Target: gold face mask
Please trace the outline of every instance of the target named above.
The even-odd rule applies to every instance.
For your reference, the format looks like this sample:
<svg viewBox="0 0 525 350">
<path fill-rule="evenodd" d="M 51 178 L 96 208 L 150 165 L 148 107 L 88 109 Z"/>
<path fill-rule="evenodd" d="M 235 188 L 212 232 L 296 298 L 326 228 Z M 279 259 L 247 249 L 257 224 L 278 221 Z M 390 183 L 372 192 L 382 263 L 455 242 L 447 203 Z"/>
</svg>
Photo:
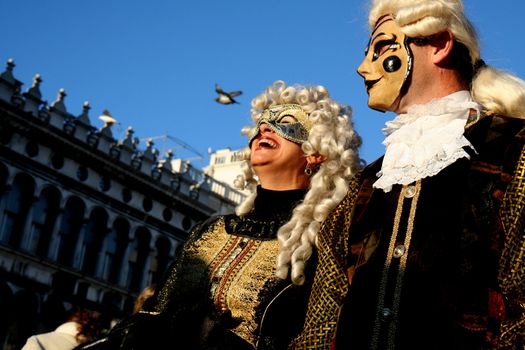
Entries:
<svg viewBox="0 0 525 350">
<path fill-rule="evenodd" d="M 272 106 L 263 111 L 259 119 L 255 128 L 250 136 L 249 145 L 251 145 L 252 141 L 256 138 L 260 131 L 260 125 L 264 123 L 277 134 L 286 139 L 295 143 L 300 144 L 308 140 L 309 132 L 312 126 L 307 114 L 300 105 L 294 104 L 285 104 Z"/>
<path fill-rule="evenodd" d="M 358 74 L 364 78 L 367 91 L 369 96 L 368 103 L 369 107 L 383 112 L 388 110 L 393 104 L 398 97 L 405 82 L 411 73 L 412 63 L 412 56 L 408 44 L 408 39 L 397 24 L 390 15 L 379 18 L 376 26 L 371 35 L 368 47 L 365 51 L 365 57 L 358 68 Z"/>
</svg>

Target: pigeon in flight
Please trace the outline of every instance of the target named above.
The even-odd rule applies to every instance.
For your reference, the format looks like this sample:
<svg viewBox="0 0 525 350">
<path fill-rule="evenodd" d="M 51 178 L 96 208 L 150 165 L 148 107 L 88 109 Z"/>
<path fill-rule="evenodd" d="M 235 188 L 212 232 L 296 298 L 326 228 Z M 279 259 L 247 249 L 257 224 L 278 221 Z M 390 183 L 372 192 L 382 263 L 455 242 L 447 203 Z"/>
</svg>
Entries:
<svg viewBox="0 0 525 350">
<path fill-rule="evenodd" d="M 241 95 L 243 93 L 241 91 L 237 91 L 227 92 L 223 91 L 219 84 L 215 84 L 215 89 L 219 96 L 215 99 L 216 102 L 227 105 L 227 104 L 231 104 L 240 103 L 235 100 L 234 101 L 234 97 Z"/>
<path fill-rule="evenodd" d="M 118 124 L 117 120 L 113 118 L 108 110 L 107 109 L 103 111 L 102 115 L 99 116 L 99 119 L 103 121 L 106 124 L 103 126 L 111 126 L 114 124 Z"/>
</svg>

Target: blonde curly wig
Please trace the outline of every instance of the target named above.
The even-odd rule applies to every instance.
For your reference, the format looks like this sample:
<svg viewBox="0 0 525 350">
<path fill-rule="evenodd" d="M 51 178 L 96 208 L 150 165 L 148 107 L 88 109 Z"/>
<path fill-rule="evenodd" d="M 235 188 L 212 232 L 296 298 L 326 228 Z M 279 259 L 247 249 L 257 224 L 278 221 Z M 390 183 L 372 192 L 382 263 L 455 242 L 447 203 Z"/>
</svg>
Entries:
<svg viewBox="0 0 525 350">
<path fill-rule="evenodd" d="M 525 118 L 525 81 L 501 70 L 485 65 L 477 69 L 480 61 L 480 47 L 476 31 L 472 23 L 466 18 L 461 0 L 372 0 L 368 21 L 370 27 L 374 28 L 379 18 L 387 14 L 391 14 L 404 33 L 409 37 L 427 37 L 445 31 L 451 32 L 456 42 L 461 43 L 467 48 L 471 65 L 475 74 L 470 82 L 471 87 L 471 93 L 474 100 L 482 105 L 490 113 L 519 118 Z"/>
<path fill-rule="evenodd" d="M 321 155 L 326 157 L 315 174 L 311 178 L 308 190 L 302 203 L 296 207 L 290 220 L 278 230 L 280 252 L 277 259 L 276 276 L 286 279 L 291 269 L 291 278 L 294 284 L 303 284 L 305 264 L 312 254 L 318 231 L 322 222 L 347 193 L 349 180 L 364 164 L 358 155 L 358 149 L 361 144 L 361 139 L 354 129 L 351 120 L 351 108 L 337 102 L 331 98 L 327 89 L 320 85 L 307 86 L 301 85 L 288 86 L 281 80 L 275 82 L 262 93 L 252 100 L 251 115 L 255 125 L 263 110 L 272 106 L 282 104 L 300 104 L 313 124 L 307 141 L 302 144 L 302 149 L 305 155 Z M 251 193 L 244 202 L 239 205 L 236 210 L 237 215 L 245 215 L 252 209 L 256 195 L 257 178 L 249 162 L 249 148 L 245 153 L 244 175 L 237 178 L 236 185 L 241 188 L 248 188 Z M 244 127 L 242 133 L 248 136 L 255 126 Z"/>
</svg>

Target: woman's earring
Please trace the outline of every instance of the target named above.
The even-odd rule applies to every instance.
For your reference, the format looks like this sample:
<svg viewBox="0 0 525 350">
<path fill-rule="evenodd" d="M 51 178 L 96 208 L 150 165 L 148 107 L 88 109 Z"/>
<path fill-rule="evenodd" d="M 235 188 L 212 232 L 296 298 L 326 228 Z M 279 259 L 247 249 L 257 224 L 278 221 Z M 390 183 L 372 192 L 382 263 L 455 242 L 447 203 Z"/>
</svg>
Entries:
<svg viewBox="0 0 525 350">
<path fill-rule="evenodd" d="M 308 176 L 312 176 L 313 172 L 312 168 L 311 168 L 307 166 L 306 166 L 304 170 L 304 173 Z"/>
</svg>

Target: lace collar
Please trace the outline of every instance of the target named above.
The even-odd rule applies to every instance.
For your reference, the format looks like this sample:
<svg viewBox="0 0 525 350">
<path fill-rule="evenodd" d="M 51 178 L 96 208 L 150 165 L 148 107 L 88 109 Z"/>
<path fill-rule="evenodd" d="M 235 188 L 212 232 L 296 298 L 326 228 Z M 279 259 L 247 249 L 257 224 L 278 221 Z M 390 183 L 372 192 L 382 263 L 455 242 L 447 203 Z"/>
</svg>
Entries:
<svg viewBox="0 0 525 350">
<path fill-rule="evenodd" d="M 387 122 L 383 131 L 386 137 L 383 144 L 387 147 L 381 169 L 376 175 L 380 178 L 372 185 L 388 193 L 394 184 L 409 184 L 419 179 L 433 176 L 460 158 L 469 158 L 468 154 L 462 147 L 470 147 L 475 151 L 473 145 L 463 136 L 465 125 L 472 109 L 479 115 L 481 109 L 480 105 L 473 101 L 468 91 L 459 91 L 445 97 L 434 100 L 424 105 L 416 105 L 409 108 L 407 114 L 401 114 L 391 121 Z"/>
</svg>

